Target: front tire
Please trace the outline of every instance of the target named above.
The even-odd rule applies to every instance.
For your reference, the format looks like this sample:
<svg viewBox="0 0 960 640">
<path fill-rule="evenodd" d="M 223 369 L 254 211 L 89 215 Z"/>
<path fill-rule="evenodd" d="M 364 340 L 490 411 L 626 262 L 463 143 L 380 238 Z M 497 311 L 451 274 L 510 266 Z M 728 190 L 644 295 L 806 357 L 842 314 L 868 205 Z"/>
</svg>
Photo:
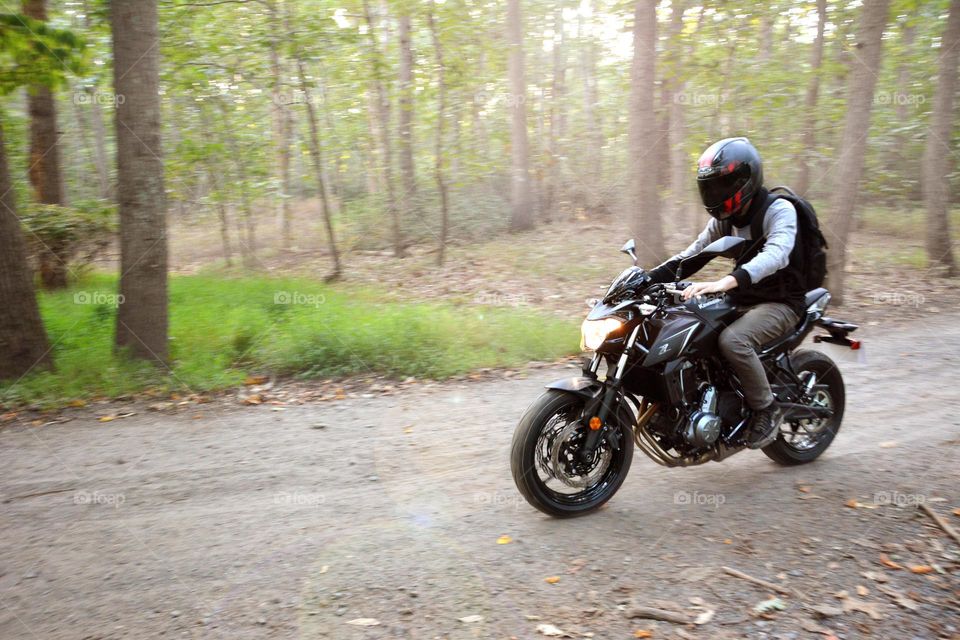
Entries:
<svg viewBox="0 0 960 640">
<path fill-rule="evenodd" d="M 599 445 L 594 470 L 597 474 L 596 482 L 585 480 L 583 487 L 572 487 L 565 484 L 561 476 L 569 482 L 577 482 L 572 476 L 543 464 L 545 456 L 549 462 L 558 460 L 561 467 L 575 449 L 576 441 L 584 427 L 578 423 L 584 407 L 584 398 L 571 393 L 552 389 L 542 394 L 525 412 L 515 431 L 511 451 L 511 471 L 518 489 L 531 506 L 551 516 L 562 518 L 580 516 L 597 510 L 613 496 L 623 483 L 631 465 L 633 453 L 632 413 L 623 406 L 616 419 L 619 436 L 619 449 L 613 449 L 605 440 Z"/>
<path fill-rule="evenodd" d="M 796 419 L 782 424 L 777 439 L 761 450 L 771 459 L 780 465 L 793 466 L 808 463 L 816 459 L 830 446 L 841 425 L 845 404 L 845 387 L 841 374 L 835 362 L 822 352 L 810 350 L 797 350 L 790 357 L 794 369 L 800 377 L 805 372 L 811 372 L 817 376 L 817 383 L 812 394 L 814 403 L 823 406 L 829 406 L 833 412 L 832 417 L 822 420 Z M 816 434 L 815 442 L 810 439 L 809 434 Z"/>
</svg>

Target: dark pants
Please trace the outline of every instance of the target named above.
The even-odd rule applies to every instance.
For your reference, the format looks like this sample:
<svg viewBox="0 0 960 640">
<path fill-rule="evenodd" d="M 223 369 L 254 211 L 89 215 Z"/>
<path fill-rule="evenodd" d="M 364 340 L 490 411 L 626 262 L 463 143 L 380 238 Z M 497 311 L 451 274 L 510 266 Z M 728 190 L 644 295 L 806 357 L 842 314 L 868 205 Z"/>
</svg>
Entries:
<svg viewBox="0 0 960 640">
<path fill-rule="evenodd" d="M 789 305 L 782 303 L 763 303 L 752 307 L 741 317 L 723 330 L 719 338 L 719 346 L 721 352 L 741 381 L 747 404 L 754 410 L 762 409 L 773 403 L 773 395 L 764 370 L 755 348 L 761 345 L 783 336 L 796 325 L 799 319 Z"/>
</svg>

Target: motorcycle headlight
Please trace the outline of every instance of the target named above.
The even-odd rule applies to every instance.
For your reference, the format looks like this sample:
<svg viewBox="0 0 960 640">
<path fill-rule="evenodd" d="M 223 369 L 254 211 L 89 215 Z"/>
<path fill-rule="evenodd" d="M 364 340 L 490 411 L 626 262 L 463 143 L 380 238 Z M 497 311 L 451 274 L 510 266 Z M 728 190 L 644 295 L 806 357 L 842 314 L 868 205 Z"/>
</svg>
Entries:
<svg viewBox="0 0 960 640">
<path fill-rule="evenodd" d="M 581 327 L 582 340 L 581 341 L 581 347 L 590 350 L 595 350 L 604 342 L 608 335 L 620 328 L 625 323 L 621 319 L 610 317 L 597 320 L 584 320 Z"/>
</svg>

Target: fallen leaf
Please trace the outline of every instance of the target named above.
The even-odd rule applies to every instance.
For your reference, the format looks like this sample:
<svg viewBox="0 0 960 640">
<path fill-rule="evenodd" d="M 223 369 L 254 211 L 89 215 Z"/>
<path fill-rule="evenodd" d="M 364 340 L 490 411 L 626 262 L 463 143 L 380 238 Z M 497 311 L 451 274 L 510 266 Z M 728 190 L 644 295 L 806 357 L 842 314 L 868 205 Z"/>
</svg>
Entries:
<svg viewBox="0 0 960 640">
<path fill-rule="evenodd" d="M 348 621 L 346 624 L 369 627 L 372 626 L 377 626 L 381 623 L 379 620 L 372 618 L 359 618 Z"/>
<path fill-rule="evenodd" d="M 569 568 L 567 569 L 567 573 L 571 574 L 575 574 L 579 572 L 586 564 L 587 560 L 583 558 L 579 558 L 573 560 L 570 564 Z"/>
<path fill-rule="evenodd" d="M 413 429 L 412 427 L 408 427 L 403 429 L 403 433 L 405 434 L 409 434 L 413 433 Z"/>
<path fill-rule="evenodd" d="M 902 569 L 903 567 L 897 563 L 891 560 L 885 553 L 880 553 L 880 562 L 885 566 L 891 569 Z"/>
<path fill-rule="evenodd" d="M 727 544 L 728 545 L 732 544 L 733 540 L 728 538 L 723 540 L 723 544 Z"/>
<path fill-rule="evenodd" d="M 840 615 L 844 612 L 842 608 L 823 604 L 825 605 L 809 605 L 808 608 L 817 614 L 822 617 L 831 617 Z"/>
<path fill-rule="evenodd" d="M 99 422 L 108 422 L 112 421 L 116 419 L 116 416 L 112 415 L 105 415 L 107 416 L 102 416 L 99 418 Z"/>
<path fill-rule="evenodd" d="M 863 596 L 869 595 L 869 591 L 865 586 L 861 585 L 857 585 L 856 588 L 858 595 Z"/>
<path fill-rule="evenodd" d="M 952 510 L 953 515 L 960 517 L 960 508 L 959 508 Z"/>
<path fill-rule="evenodd" d="M 262 396 L 258 394 L 254 394 L 243 399 L 244 404 L 251 405 L 257 405 L 262 404 L 263 400 Z"/>
<path fill-rule="evenodd" d="M 910 565 L 909 568 L 912 573 L 919 574 L 926 574 L 930 573 L 934 571 L 933 567 L 926 565 Z"/>
<path fill-rule="evenodd" d="M 848 500 L 845 504 L 846 507 L 852 508 L 856 508 L 861 505 L 860 504 L 857 500 L 852 498 Z"/>
<path fill-rule="evenodd" d="M 76 408 L 80 408 L 85 407 L 87 403 L 83 400 L 78 399 L 70 401 L 67 405 L 69 407 Z"/>
<path fill-rule="evenodd" d="M 878 603 L 869 602 L 853 598 L 848 598 L 843 601 L 843 611 L 846 613 L 857 611 L 867 614 L 871 619 L 878 620 L 883 618 L 881 611 L 882 605 Z"/>
<path fill-rule="evenodd" d="M 502 535 L 495 541 L 499 545 L 503 545 L 508 544 L 512 542 L 512 538 L 508 535 Z"/>
<path fill-rule="evenodd" d="M 551 576 L 546 578 L 543 580 L 549 584 L 555 584 L 559 582 L 560 581 L 560 577 L 556 576 Z"/>
<path fill-rule="evenodd" d="M 243 384 L 247 386 L 258 385 L 265 383 L 269 378 L 266 376 L 251 376 L 253 375 L 245 377 Z"/>
<path fill-rule="evenodd" d="M 808 493 L 811 491 L 811 487 L 807 486 L 801 486 L 797 488 L 799 489 L 798 490 L 803 493 Z"/>
<path fill-rule="evenodd" d="M 754 611 L 758 613 L 767 613 L 773 611 L 778 611 L 786 609 L 786 603 L 779 598 L 772 598 L 759 603 L 754 607 Z"/>
<path fill-rule="evenodd" d="M 694 621 L 694 624 L 699 625 L 703 625 L 709 623 L 713 618 L 715 614 L 715 610 L 709 609 L 701 613 L 700 613 Z"/>
<path fill-rule="evenodd" d="M 897 446 L 897 442 L 895 441 L 887 441 L 879 443 L 879 447 L 882 448 L 893 448 Z"/>
<path fill-rule="evenodd" d="M 635 638 L 653 638 L 653 632 L 649 630 L 643 629 L 639 629 L 633 633 Z"/>
<path fill-rule="evenodd" d="M 335 397 L 337 400 L 341 400 L 346 398 L 346 393 L 344 389 L 342 388 L 337 388 L 335 391 Z"/>
<path fill-rule="evenodd" d="M 465 623 L 476 623 L 480 622 L 484 620 L 483 616 L 479 615 L 470 615 L 463 617 L 459 618 L 459 621 Z"/>
<path fill-rule="evenodd" d="M 566 636 L 567 634 L 555 626 L 551 624 L 541 624 L 536 627 L 536 631 L 541 634 L 545 636 L 555 637 L 559 637 Z"/>
<path fill-rule="evenodd" d="M 863 577 L 873 580 L 877 582 L 884 583 L 888 581 L 888 577 L 884 574 L 879 572 L 869 571 L 862 573 Z"/>
</svg>

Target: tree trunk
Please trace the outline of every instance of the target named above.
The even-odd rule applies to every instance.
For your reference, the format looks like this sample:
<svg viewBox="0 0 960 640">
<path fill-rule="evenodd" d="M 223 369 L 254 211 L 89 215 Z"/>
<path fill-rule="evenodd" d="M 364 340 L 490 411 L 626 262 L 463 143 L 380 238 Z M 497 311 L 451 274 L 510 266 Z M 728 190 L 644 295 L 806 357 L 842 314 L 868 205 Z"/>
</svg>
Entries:
<svg viewBox="0 0 960 640">
<path fill-rule="evenodd" d="M 928 266 L 950 277 L 958 275 L 952 248 L 949 214 L 949 179 L 953 149 L 951 139 L 954 110 L 954 98 L 957 87 L 957 68 L 960 57 L 960 0 L 951 0 L 947 25 L 941 40 L 938 77 L 923 159 L 923 185 L 924 199 L 927 211 L 926 242 Z"/>
<path fill-rule="evenodd" d="M 507 0 L 508 70 L 510 90 L 507 101 L 508 108 L 511 112 L 511 145 L 512 167 L 511 214 L 510 231 L 520 231 L 531 229 L 534 223 L 526 113 L 526 84 L 524 62 L 522 17 L 519 0 Z"/>
<path fill-rule="evenodd" d="M 563 12 L 565 3 L 561 2 L 555 8 L 553 21 L 554 35 L 553 62 L 549 116 L 550 122 L 546 163 L 546 186 L 543 219 L 548 222 L 553 218 L 559 199 L 559 192 L 561 183 L 560 160 L 560 141 L 564 135 L 564 103 L 566 64 Z"/>
<path fill-rule="evenodd" d="M 61 167 L 56 107 L 52 89 L 43 85 L 35 85 L 28 88 L 28 109 L 30 117 L 30 148 L 28 174 L 33 193 L 33 199 L 39 204 L 65 205 Z M 39 251 L 41 284 L 46 289 L 66 288 L 68 281 L 67 255 L 65 247 L 46 244 Z M 47 21 L 46 0 L 24 0 L 22 9 L 25 16 L 41 21 Z"/>
<path fill-rule="evenodd" d="M 119 215 L 120 219 L 120 302 L 117 314 L 116 348 L 127 349 L 136 357 L 164 362 L 168 359 L 167 338 L 168 319 L 166 206 L 161 141 L 159 82 L 159 53 L 157 0 L 114 0 L 111 5 L 114 63 L 114 93 L 125 98 L 116 105 L 116 123 Z"/>
<path fill-rule="evenodd" d="M 229 233 L 229 222 L 226 204 L 224 200 L 225 194 L 220 178 L 222 170 L 217 165 L 217 160 L 209 152 L 204 156 L 204 161 L 216 204 L 221 240 L 226 267 L 233 267 L 232 250 Z M 206 110 L 202 104 L 198 109 L 199 118 L 205 131 L 212 132 L 213 128 Z"/>
<path fill-rule="evenodd" d="M 881 59 L 882 37 L 886 22 L 890 0 L 873 0 L 863 3 L 855 45 L 856 53 L 852 61 L 848 86 L 846 112 L 835 184 L 829 210 L 830 250 L 828 255 L 829 283 L 835 302 L 842 305 L 844 297 L 846 249 L 854 219 L 860 180 L 862 176 L 874 91 Z"/>
<path fill-rule="evenodd" d="M 633 34 L 634 51 L 632 64 L 628 140 L 631 177 L 632 214 L 630 224 L 637 246 L 637 251 L 640 263 L 646 266 L 653 266 L 664 258 L 664 246 L 662 226 L 659 214 L 659 199 L 657 189 L 657 158 L 662 141 L 657 139 L 657 122 L 655 110 L 655 68 L 657 35 L 656 12 L 657 0 L 638 0 L 635 6 Z"/>
<path fill-rule="evenodd" d="M 804 101 L 805 119 L 800 153 L 799 174 L 795 188 L 796 192 L 801 195 L 806 195 L 810 186 L 810 179 L 812 156 L 815 152 L 817 117 L 817 107 L 820 85 L 820 71 L 822 64 L 824 48 L 824 33 L 826 21 L 826 0 L 817 0 L 818 23 L 816 36 L 813 46 L 811 65 L 811 75 Z"/>
<path fill-rule="evenodd" d="M 445 70 L 442 49 L 433 13 L 433 5 L 431 1 L 431 8 L 428 14 L 428 23 L 431 35 L 438 71 L 438 96 L 435 165 L 435 177 L 440 195 L 441 213 L 441 224 L 437 260 L 437 265 L 443 265 L 445 258 L 445 253 L 449 230 L 449 214 L 448 191 L 444 173 L 444 144 L 446 109 L 446 89 Z"/>
<path fill-rule="evenodd" d="M 374 72 L 374 86 L 376 93 L 376 109 L 381 150 L 381 171 L 387 195 L 387 203 L 392 227 L 394 256 L 400 258 L 405 256 L 405 247 L 401 228 L 400 213 L 397 201 L 393 176 L 393 159 L 390 128 L 390 101 L 383 73 L 385 63 L 377 39 L 374 21 L 368 0 L 364 0 L 363 4 L 365 20 L 367 24 L 371 50 L 371 60 Z"/>
<path fill-rule="evenodd" d="M 225 131 L 226 143 L 236 169 L 236 173 L 242 219 L 242 227 L 240 218 L 235 218 L 242 262 L 245 268 L 251 269 L 255 266 L 256 258 L 256 232 L 251 200 L 249 195 L 245 156 L 237 145 L 236 132 L 231 128 L 229 111 L 225 103 L 221 103 L 221 110 Z"/>
<path fill-rule="evenodd" d="M 416 215 L 413 205 L 415 201 L 417 188 L 414 158 L 413 124 L 414 120 L 414 86 L 413 77 L 414 59 L 411 44 L 411 17 L 406 9 L 398 18 L 399 63 L 399 117 L 400 167 L 402 178 L 402 191 L 400 201 L 402 215 L 407 221 Z"/>
<path fill-rule="evenodd" d="M 280 54 L 280 34 L 285 32 L 285 26 L 276 3 L 271 2 L 268 6 L 273 24 L 269 45 L 269 51 L 271 75 L 272 111 L 272 120 L 276 162 L 276 196 L 278 200 L 281 232 L 281 245 L 284 250 L 289 250 L 292 246 L 292 224 L 289 192 L 290 168 L 290 148 L 289 137 L 290 129 L 289 100 L 283 93 L 283 66 Z"/>
<path fill-rule="evenodd" d="M 307 109 L 308 122 L 310 131 L 309 146 L 313 163 L 318 192 L 321 203 L 321 211 L 327 235 L 329 248 L 333 264 L 333 271 L 325 280 L 330 281 L 340 278 L 341 273 L 341 265 L 334 232 L 326 185 L 323 172 L 324 166 L 319 131 L 315 109 L 310 97 L 310 91 L 307 83 L 302 59 L 297 51 L 296 60 L 301 89 Z"/>
<path fill-rule="evenodd" d="M 599 102 L 596 73 L 595 45 L 592 36 L 585 36 L 585 17 L 581 12 L 578 18 L 578 46 L 580 50 L 580 71 L 583 83 L 584 112 L 587 131 L 588 149 L 587 158 L 588 176 L 592 176 L 593 185 L 603 176 L 603 147 L 605 143 L 603 132 L 602 121 L 599 111 Z M 592 208 L 593 204 L 588 201 L 587 205 Z M 587 8 L 590 9 L 588 0 Z"/>
<path fill-rule="evenodd" d="M 40 315 L 27 256 L 27 248 L 16 212 L 15 196 L 8 169 L 2 122 L 0 117 L 0 380 L 20 378 L 36 367 L 49 369 L 52 365 L 47 337 Z"/>
<path fill-rule="evenodd" d="M 683 44 L 680 39 L 686 2 L 674 0 L 672 10 L 667 42 L 666 68 L 662 73 L 664 77 L 662 85 L 662 105 L 665 123 L 662 128 L 666 136 L 666 145 L 669 161 L 662 163 L 669 201 L 665 209 L 673 222 L 672 229 L 689 235 L 695 231 L 689 228 L 689 207 L 684 188 L 690 181 L 690 174 L 685 166 L 683 151 L 685 132 L 685 120 L 680 93 L 683 83 L 680 72 L 683 56 Z"/>
</svg>

